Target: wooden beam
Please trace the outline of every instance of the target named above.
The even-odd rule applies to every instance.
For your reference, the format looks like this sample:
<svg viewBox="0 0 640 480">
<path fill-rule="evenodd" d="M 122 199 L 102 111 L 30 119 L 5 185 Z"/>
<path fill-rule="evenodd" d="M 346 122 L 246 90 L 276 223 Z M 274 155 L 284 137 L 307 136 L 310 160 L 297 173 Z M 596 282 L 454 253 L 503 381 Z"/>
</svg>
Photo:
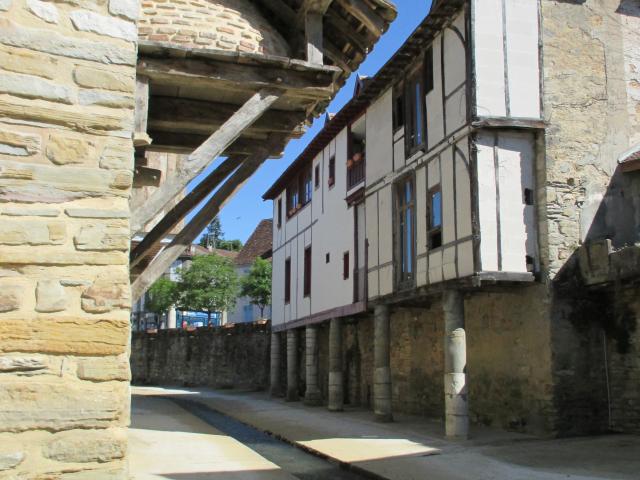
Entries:
<svg viewBox="0 0 640 480">
<path fill-rule="evenodd" d="M 337 47 L 328 41 L 325 45 L 325 53 L 327 57 L 333 61 L 335 65 L 339 67 L 343 70 L 348 73 L 352 73 L 353 69 L 349 64 L 347 56 Z"/>
<path fill-rule="evenodd" d="M 335 12 L 336 11 L 332 9 L 327 12 L 329 22 L 352 46 L 352 47 L 362 55 L 366 55 L 369 49 L 369 45 L 373 40 L 371 42 L 358 33 L 353 26 Z"/>
<path fill-rule="evenodd" d="M 262 151 L 247 159 L 236 171 L 216 192 L 212 197 L 165 249 L 163 249 L 151 263 L 132 283 L 132 296 L 135 302 L 145 293 L 152 284 L 166 272 L 171 265 L 193 242 L 209 223 L 220 211 L 228 200 L 232 198 L 236 191 L 240 189 L 265 160 L 270 155 Z"/>
<path fill-rule="evenodd" d="M 313 64 L 317 64 L 322 65 L 324 62 L 323 35 L 323 13 L 307 12 L 304 18 L 305 26 L 305 37 L 307 61 Z"/>
<path fill-rule="evenodd" d="M 159 58 L 143 57 L 138 62 L 138 72 L 149 77 L 153 83 L 183 87 L 188 86 L 195 86 L 224 89 L 235 91 L 255 91 L 261 89 L 268 88 L 286 91 L 286 96 L 302 98 L 330 98 L 334 92 L 333 78 L 335 72 L 312 70 L 314 69 L 298 70 L 273 66 L 264 67 L 246 64 L 238 64 L 219 60 L 212 58 L 185 59 L 173 58 Z"/>
<path fill-rule="evenodd" d="M 134 146 L 139 147 L 145 146 L 150 144 L 151 140 L 147 133 L 147 127 L 149 99 L 149 78 L 143 75 L 137 75 L 136 78 L 135 104 L 134 137 Z"/>
<path fill-rule="evenodd" d="M 149 119 L 149 131 L 169 131 L 185 133 L 209 134 L 221 125 L 237 110 L 238 106 L 226 103 L 202 101 L 170 97 L 154 96 L 150 100 Z M 305 112 L 297 112 L 277 110 L 269 110 L 251 126 L 248 130 L 267 134 L 273 132 L 291 133 L 305 121 Z"/>
<path fill-rule="evenodd" d="M 269 90 L 262 90 L 255 94 L 233 115 L 184 161 L 183 168 L 175 172 L 173 176 L 163 183 L 145 203 L 133 212 L 131 220 L 131 234 L 133 235 L 139 231 L 152 219 L 171 201 L 181 193 L 189 182 L 202 172 L 206 166 L 222 154 L 242 133 L 245 129 L 251 125 L 280 97 L 280 93 Z"/>
<path fill-rule="evenodd" d="M 153 144 L 148 147 L 147 151 L 170 153 L 175 153 L 189 155 L 203 143 L 207 140 L 208 136 L 204 135 L 159 131 L 149 131 L 153 136 L 154 140 Z M 256 140 L 244 137 L 236 139 L 220 156 L 241 155 L 249 155 L 255 150 Z"/>
<path fill-rule="evenodd" d="M 278 17 L 282 19 L 283 23 L 287 25 L 295 25 L 297 18 L 296 12 L 291 8 L 288 4 L 281 0 L 259 0 L 260 3 Z"/>
<path fill-rule="evenodd" d="M 362 0 L 336 0 L 341 7 L 360 21 L 369 30 L 377 37 L 381 36 L 385 30 L 385 21 L 379 16 Z"/>
<path fill-rule="evenodd" d="M 230 174 L 247 158 L 239 155 L 230 157 L 223 162 L 211 173 L 202 181 L 185 197 L 172 208 L 132 251 L 130 255 L 130 269 L 133 270 L 139 262 L 145 258 L 154 246 L 169 234 L 173 229 L 177 225 L 215 189 Z"/>
</svg>

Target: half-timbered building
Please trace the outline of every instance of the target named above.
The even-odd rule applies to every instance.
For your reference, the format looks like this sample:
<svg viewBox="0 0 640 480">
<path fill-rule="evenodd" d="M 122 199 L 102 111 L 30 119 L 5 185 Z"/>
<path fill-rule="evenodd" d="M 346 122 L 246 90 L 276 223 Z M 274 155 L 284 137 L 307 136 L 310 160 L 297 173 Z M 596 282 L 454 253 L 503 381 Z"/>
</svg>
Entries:
<svg viewBox="0 0 640 480">
<path fill-rule="evenodd" d="M 429 15 L 373 78 L 359 79 L 352 100 L 336 115 L 327 119 L 324 128 L 263 198 L 274 201 L 274 237 L 272 389 L 279 392 L 286 362 L 288 399 L 303 393 L 310 404 L 324 399 L 332 410 L 340 410 L 344 402 L 371 406 L 380 420 L 391 420 L 393 410 L 443 417 L 447 435 L 466 437 L 470 421 L 526 431 L 578 432 L 601 427 L 607 418 L 606 389 L 593 392 L 574 376 L 585 375 L 602 387 L 605 376 L 594 375 L 593 349 L 579 350 L 579 342 L 595 342 L 598 333 L 581 331 L 572 312 L 581 309 L 574 292 L 560 301 L 567 276 L 576 275 L 572 257 L 599 237 L 626 230 L 621 220 L 596 234 L 603 215 L 594 215 L 594 203 L 612 204 L 614 196 L 588 178 L 594 164 L 602 186 L 611 181 L 613 171 L 604 168 L 634 144 L 634 119 L 618 107 L 622 129 L 615 135 L 597 137 L 603 148 L 598 153 L 582 151 L 581 134 L 593 134 L 587 127 L 574 128 L 567 118 L 580 112 L 568 109 L 561 96 L 568 94 L 556 79 L 580 70 L 574 58 L 564 56 L 553 31 L 570 18 L 577 26 L 607 15 L 632 25 L 636 18 L 608 2 L 593 13 L 587 5 L 562 5 L 544 0 L 435 0 Z M 591 71 L 628 72 L 634 57 L 628 40 L 610 25 L 595 35 L 616 37 L 615 60 L 591 60 Z M 633 105 L 627 86 L 620 82 L 615 93 Z M 576 89 L 592 87 L 591 78 L 572 78 Z M 305 341 L 297 339 L 304 325 Z M 299 371 L 301 352 L 305 368 Z M 567 43 L 578 42 L 568 34 Z"/>
</svg>

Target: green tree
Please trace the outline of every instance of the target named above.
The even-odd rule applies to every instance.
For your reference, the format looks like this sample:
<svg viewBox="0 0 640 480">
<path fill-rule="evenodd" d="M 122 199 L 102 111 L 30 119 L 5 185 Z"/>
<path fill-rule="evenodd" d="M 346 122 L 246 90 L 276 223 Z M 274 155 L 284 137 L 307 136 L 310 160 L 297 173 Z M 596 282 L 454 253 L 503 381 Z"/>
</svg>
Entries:
<svg viewBox="0 0 640 480">
<path fill-rule="evenodd" d="M 181 296 L 180 303 L 183 308 L 193 311 L 205 311 L 208 315 L 208 325 L 211 324 L 211 313 L 227 311 L 234 306 L 238 289 L 238 278 L 234 267 L 230 260 L 212 253 L 212 255 L 195 256 L 190 266 L 181 270 Z"/>
<path fill-rule="evenodd" d="M 221 239 L 223 240 L 220 240 L 217 247 L 216 248 L 224 250 L 239 252 L 243 247 L 243 245 L 241 241 L 237 239 L 235 240 L 227 240 Z"/>
<path fill-rule="evenodd" d="M 148 299 L 145 303 L 146 308 L 157 315 L 163 314 L 169 311 L 169 309 L 177 303 L 180 295 L 180 290 L 179 285 L 168 278 L 164 277 L 161 277 L 151 286 L 148 292 Z"/>
<path fill-rule="evenodd" d="M 206 233 L 201 237 L 200 241 L 200 245 L 206 248 L 220 248 L 218 245 L 221 240 L 223 240 L 224 236 L 222 229 L 221 223 L 217 215 L 209 224 L 206 229 Z"/>
<path fill-rule="evenodd" d="M 264 315 L 264 309 L 271 304 L 272 268 L 272 264 L 267 260 L 257 257 L 252 266 L 250 272 L 241 280 L 241 295 L 249 297 L 252 304 L 256 305 L 260 310 L 261 319 Z"/>
</svg>

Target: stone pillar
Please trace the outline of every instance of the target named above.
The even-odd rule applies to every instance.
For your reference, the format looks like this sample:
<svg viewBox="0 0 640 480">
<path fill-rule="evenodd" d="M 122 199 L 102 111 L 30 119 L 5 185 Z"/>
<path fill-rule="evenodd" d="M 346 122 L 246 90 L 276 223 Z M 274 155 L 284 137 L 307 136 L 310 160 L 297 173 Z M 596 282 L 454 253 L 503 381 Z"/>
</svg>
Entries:
<svg viewBox="0 0 640 480">
<path fill-rule="evenodd" d="M 342 320 L 338 318 L 333 318 L 330 323 L 329 344 L 329 374 L 328 397 L 328 409 L 331 411 L 343 411 L 344 396 L 342 362 Z"/>
<path fill-rule="evenodd" d="M 318 385 L 318 356 L 317 337 L 318 327 L 314 325 L 306 327 L 305 361 L 306 373 L 306 386 L 304 402 L 306 405 L 317 406 L 322 403 L 321 394 Z"/>
<path fill-rule="evenodd" d="M 279 396 L 281 392 L 281 363 L 282 359 L 281 352 L 280 333 L 276 332 L 272 332 L 271 335 L 270 364 L 270 392 L 271 396 Z"/>
<path fill-rule="evenodd" d="M 466 368 L 466 344 L 464 312 L 464 299 L 462 293 L 456 290 L 444 291 L 443 304 L 445 328 L 445 373 L 444 377 L 445 399 L 446 435 L 453 438 L 468 438 L 468 404 L 465 368 Z"/>
<path fill-rule="evenodd" d="M 298 333 L 296 329 L 287 330 L 287 375 L 286 398 L 287 401 L 296 401 L 299 399 L 298 388 Z"/>
<path fill-rule="evenodd" d="M 167 328 L 170 329 L 174 329 L 176 328 L 177 318 L 176 309 L 173 307 L 171 307 L 168 312 L 167 321 Z"/>
<path fill-rule="evenodd" d="M 386 305 L 379 305 L 375 307 L 374 332 L 374 396 L 373 403 L 375 416 L 378 421 L 389 422 L 393 420 L 391 405 L 391 395 L 390 352 L 390 318 L 389 307 Z"/>
</svg>

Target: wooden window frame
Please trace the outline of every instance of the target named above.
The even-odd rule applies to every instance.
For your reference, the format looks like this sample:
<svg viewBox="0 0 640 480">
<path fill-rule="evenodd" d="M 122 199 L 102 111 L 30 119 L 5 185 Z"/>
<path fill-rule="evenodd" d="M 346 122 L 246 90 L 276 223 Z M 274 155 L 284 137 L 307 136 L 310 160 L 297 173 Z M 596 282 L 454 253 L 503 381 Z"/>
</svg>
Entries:
<svg viewBox="0 0 640 480">
<path fill-rule="evenodd" d="M 343 280 L 348 280 L 350 277 L 350 255 L 349 251 L 347 251 L 343 253 Z"/>
<path fill-rule="evenodd" d="M 427 246 L 430 251 L 442 248 L 444 244 L 443 237 L 443 227 L 444 221 L 443 198 L 441 184 L 435 186 L 428 190 L 427 203 Z M 434 214 L 433 199 L 435 194 L 440 194 L 440 225 L 435 227 L 433 224 Z M 439 244 L 433 240 L 439 237 Z"/>
<path fill-rule="evenodd" d="M 406 80 L 404 85 L 405 99 L 405 142 L 406 158 L 410 157 L 419 151 L 425 151 L 427 144 L 426 138 L 427 134 L 426 123 L 426 100 L 425 87 L 424 66 L 422 58 L 420 64 L 411 71 Z M 418 134 L 418 130 L 414 124 L 414 120 L 419 116 L 421 120 L 420 133 L 421 139 L 421 143 L 415 143 L 414 139 Z M 416 102 L 415 91 L 417 85 L 419 85 L 421 97 L 420 102 Z M 416 113 L 415 108 L 418 104 L 420 108 L 420 112 Z"/>
<path fill-rule="evenodd" d="M 291 300 L 291 257 L 285 258 L 284 288 L 285 288 L 284 295 L 284 301 L 285 305 L 290 304 Z"/>
<path fill-rule="evenodd" d="M 427 48 L 425 54 L 423 63 L 424 79 L 424 95 L 425 97 L 434 90 L 435 86 L 435 78 L 433 66 L 434 64 L 434 58 L 433 47 L 432 45 Z"/>
<path fill-rule="evenodd" d="M 313 167 L 310 165 L 299 172 L 289 184 L 286 189 L 286 197 L 287 219 L 289 219 L 296 215 L 298 211 L 299 211 L 312 201 L 313 193 Z M 295 193 L 296 205 L 292 204 L 294 196 L 293 191 Z M 306 187 L 308 183 L 310 186 L 309 191 Z"/>
<path fill-rule="evenodd" d="M 282 226 L 282 197 L 279 197 L 277 201 L 277 227 L 279 230 Z"/>
<path fill-rule="evenodd" d="M 329 189 L 331 189 L 335 186 L 336 178 L 336 171 L 335 167 L 336 163 L 336 156 L 332 155 L 329 160 L 328 165 L 328 179 L 327 181 Z"/>
<path fill-rule="evenodd" d="M 306 298 L 311 296 L 311 289 L 312 267 L 312 250 L 310 245 L 304 249 L 304 256 L 303 291 L 303 296 Z"/>
<path fill-rule="evenodd" d="M 416 220 L 416 210 L 417 204 L 415 175 L 411 173 L 400 177 L 393 185 L 393 204 L 394 216 L 393 214 L 394 228 L 393 248 L 395 272 L 394 271 L 395 285 L 397 290 L 402 290 L 411 288 L 415 286 L 416 276 L 416 253 L 417 243 Z M 405 272 L 405 257 L 404 244 L 405 232 L 401 232 L 404 214 L 408 208 L 411 212 L 411 243 L 412 249 L 410 261 L 411 261 L 411 273 Z M 411 183 L 412 193 L 411 201 L 404 205 L 399 197 L 401 186 L 404 199 L 404 187 L 408 181 Z"/>
<path fill-rule="evenodd" d="M 320 181 L 320 166 L 321 165 L 317 164 L 314 169 L 314 189 L 317 190 L 320 186 L 321 182 Z"/>
<path fill-rule="evenodd" d="M 405 127 L 406 121 L 406 97 L 404 87 L 404 82 L 399 82 L 393 86 L 392 125 L 393 134 Z M 400 101 L 401 109 L 397 108 Z"/>
</svg>

